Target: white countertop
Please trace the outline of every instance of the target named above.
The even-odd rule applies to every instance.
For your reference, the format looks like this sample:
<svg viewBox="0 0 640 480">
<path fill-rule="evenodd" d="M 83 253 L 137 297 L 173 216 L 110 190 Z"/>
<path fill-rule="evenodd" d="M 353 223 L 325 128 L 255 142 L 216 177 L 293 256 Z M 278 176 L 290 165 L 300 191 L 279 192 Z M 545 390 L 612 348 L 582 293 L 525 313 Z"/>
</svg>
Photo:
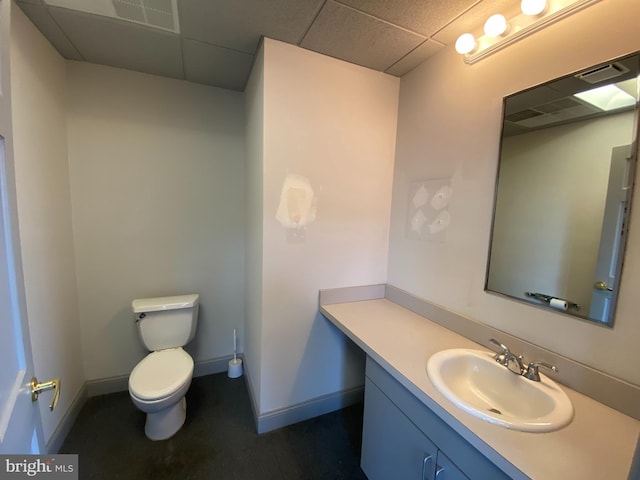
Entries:
<svg viewBox="0 0 640 480">
<path fill-rule="evenodd" d="M 627 480 L 640 430 L 640 422 L 584 395 L 561 385 L 573 404 L 575 412 L 572 422 L 561 430 L 545 433 L 528 433 L 511 430 L 485 422 L 459 409 L 435 389 L 426 372 L 426 363 L 430 356 L 439 351 L 452 348 L 488 349 L 385 299 L 379 299 L 321 306 L 321 311 L 341 330 L 426 405 L 433 410 L 468 441 L 512 477 L 522 477 L 519 472 L 535 480 L 585 480 L 590 479 Z"/>
</svg>

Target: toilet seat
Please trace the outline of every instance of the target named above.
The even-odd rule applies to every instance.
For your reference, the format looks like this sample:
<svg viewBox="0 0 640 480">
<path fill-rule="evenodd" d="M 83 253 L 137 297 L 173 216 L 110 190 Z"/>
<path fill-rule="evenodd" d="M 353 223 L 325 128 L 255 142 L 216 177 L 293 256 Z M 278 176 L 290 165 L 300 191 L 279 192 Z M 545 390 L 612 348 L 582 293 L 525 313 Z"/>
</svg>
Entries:
<svg viewBox="0 0 640 480">
<path fill-rule="evenodd" d="M 152 352 L 136 365 L 129 378 L 129 392 L 140 400 L 156 401 L 172 395 L 192 379 L 194 364 L 190 355 L 181 348 L 173 348 Z"/>
</svg>

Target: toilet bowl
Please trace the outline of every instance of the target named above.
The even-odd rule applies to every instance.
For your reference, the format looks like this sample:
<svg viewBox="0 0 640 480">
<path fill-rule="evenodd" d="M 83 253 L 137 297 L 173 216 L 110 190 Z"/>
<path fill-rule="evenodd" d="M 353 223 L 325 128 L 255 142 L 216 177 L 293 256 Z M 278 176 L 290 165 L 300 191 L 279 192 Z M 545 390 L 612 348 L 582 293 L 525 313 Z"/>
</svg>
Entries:
<svg viewBox="0 0 640 480">
<path fill-rule="evenodd" d="M 197 321 L 199 295 L 184 295 L 180 296 L 135 300 L 132 304 L 141 338 L 146 347 L 152 351 L 137 364 L 129 376 L 129 392 L 133 403 L 140 410 L 146 413 L 145 434 L 152 440 L 163 440 L 171 437 L 182 427 L 186 418 L 186 402 L 185 397 L 192 380 L 194 365 L 193 359 L 182 347 L 193 338 Z"/>
<path fill-rule="evenodd" d="M 171 437 L 182 427 L 186 418 L 186 402 L 184 397 L 191 383 L 193 373 L 194 363 L 192 359 L 181 347 L 150 353 L 135 367 L 129 378 L 129 390 L 131 399 L 136 407 L 147 414 L 145 425 L 145 433 L 151 440 L 163 440 Z"/>
</svg>

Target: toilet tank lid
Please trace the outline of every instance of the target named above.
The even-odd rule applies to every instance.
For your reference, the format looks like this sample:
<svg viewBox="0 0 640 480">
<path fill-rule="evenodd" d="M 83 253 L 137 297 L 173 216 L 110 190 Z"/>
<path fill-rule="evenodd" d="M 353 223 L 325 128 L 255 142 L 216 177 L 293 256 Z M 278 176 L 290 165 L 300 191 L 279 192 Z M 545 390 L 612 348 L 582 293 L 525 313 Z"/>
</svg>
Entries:
<svg viewBox="0 0 640 480">
<path fill-rule="evenodd" d="M 190 294 L 184 295 L 136 299 L 132 301 L 132 308 L 134 313 L 138 313 L 189 308 L 193 307 L 199 303 L 199 294 Z"/>
</svg>

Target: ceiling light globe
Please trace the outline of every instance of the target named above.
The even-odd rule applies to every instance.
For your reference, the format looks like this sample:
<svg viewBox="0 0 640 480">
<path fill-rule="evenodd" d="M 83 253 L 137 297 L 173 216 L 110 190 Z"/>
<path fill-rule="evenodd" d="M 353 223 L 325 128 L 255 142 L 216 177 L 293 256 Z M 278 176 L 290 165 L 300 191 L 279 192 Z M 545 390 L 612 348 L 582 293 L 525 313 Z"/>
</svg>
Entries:
<svg viewBox="0 0 640 480">
<path fill-rule="evenodd" d="M 521 0 L 521 11 L 526 15 L 535 16 L 541 14 L 545 9 L 547 4 L 546 0 Z"/>
<path fill-rule="evenodd" d="M 458 53 L 463 55 L 469 53 L 473 51 L 476 45 L 476 41 L 473 35 L 469 33 L 465 33 L 460 36 L 457 40 L 455 44 L 455 48 Z"/>
<path fill-rule="evenodd" d="M 492 37 L 496 37 L 501 35 L 505 33 L 507 29 L 507 24 L 506 19 L 503 15 L 499 14 L 495 14 L 488 18 L 484 25 L 484 32 L 486 36 Z"/>
</svg>

